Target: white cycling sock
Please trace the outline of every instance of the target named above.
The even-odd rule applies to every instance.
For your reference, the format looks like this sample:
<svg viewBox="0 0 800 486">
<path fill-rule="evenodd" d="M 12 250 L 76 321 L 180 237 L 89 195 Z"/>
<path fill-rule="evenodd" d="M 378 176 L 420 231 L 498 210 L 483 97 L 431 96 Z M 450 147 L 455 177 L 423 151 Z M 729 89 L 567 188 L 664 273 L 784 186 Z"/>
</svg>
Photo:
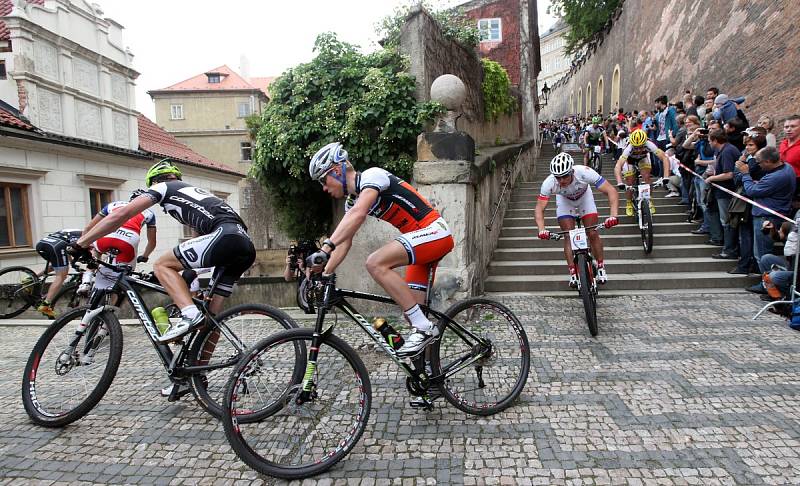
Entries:
<svg viewBox="0 0 800 486">
<path fill-rule="evenodd" d="M 88 271 L 84 271 L 82 275 L 82 283 L 91 283 L 92 277 L 94 276 L 94 272 Z"/>
<path fill-rule="evenodd" d="M 412 326 L 422 331 L 429 332 L 433 329 L 433 325 L 416 303 L 412 308 L 404 311 L 405 317 Z"/>
<path fill-rule="evenodd" d="M 181 309 L 181 313 L 183 317 L 190 319 L 194 319 L 200 312 L 196 305 L 192 304 Z"/>
</svg>

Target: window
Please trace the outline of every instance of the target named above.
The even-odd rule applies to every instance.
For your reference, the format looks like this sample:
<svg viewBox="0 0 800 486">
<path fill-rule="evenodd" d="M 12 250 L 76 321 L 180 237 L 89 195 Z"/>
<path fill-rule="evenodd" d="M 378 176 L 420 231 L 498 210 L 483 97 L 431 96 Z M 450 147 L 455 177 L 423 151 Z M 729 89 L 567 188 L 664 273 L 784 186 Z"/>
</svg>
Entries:
<svg viewBox="0 0 800 486">
<path fill-rule="evenodd" d="M 93 217 L 105 206 L 112 201 L 112 190 L 96 189 L 89 189 L 90 203 L 90 209 L 91 217 Z"/>
<path fill-rule="evenodd" d="M 29 186 L 20 184 L 0 183 L 0 219 L 0 248 L 31 247 L 30 215 L 28 205 L 28 190 Z"/>
<path fill-rule="evenodd" d="M 209 84 L 217 84 L 221 82 L 221 77 L 219 73 L 210 73 L 208 74 L 207 75 Z"/>
<path fill-rule="evenodd" d="M 171 105 L 171 119 L 174 120 L 180 120 L 184 119 L 183 105 L 181 104 L 175 104 Z"/>
<path fill-rule="evenodd" d="M 478 27 L 481 42 L 490 41 L 502 41 L 501 28 L 501 18 L 494 18 L 492 19 L 481 19 L 478 23 Z"/>
<path fill-rule="evenodd" d="M 0 79 L 6 79 L 7 77 L 6 67 L 5 62 L 4 60 L 0 60 Z"/>
<path fill-rule="evenodd" d="M 238 105 L 238 116 L 239 118 L 243 118 L 249 116 L 252 112 L 251 107 L 249 102 L 239 102 Z"/>
<path fill-rule="evenodd" d="M 241 158 L 240 160 L 247 161 L 251 160 L 252 151 L 251 142 L 240 142 L 240 146 Z"/>
</svg>

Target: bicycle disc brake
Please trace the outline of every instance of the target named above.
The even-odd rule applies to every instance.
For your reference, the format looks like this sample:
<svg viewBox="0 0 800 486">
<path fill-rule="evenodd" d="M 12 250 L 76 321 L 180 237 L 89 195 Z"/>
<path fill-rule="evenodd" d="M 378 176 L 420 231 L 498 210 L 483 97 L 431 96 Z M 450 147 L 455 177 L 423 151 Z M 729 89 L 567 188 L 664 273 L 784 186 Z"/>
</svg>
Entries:
<svg viewBox="0 0 800 486">
<path fill-rule="evenodd" d="M 60 354 L 56 360 L 55 365 L 55 371 L 57 375 L 62 376 L 67 374 L 77 363 L 77 358 L 74 347 L 69 347 Z"/>
</svg>

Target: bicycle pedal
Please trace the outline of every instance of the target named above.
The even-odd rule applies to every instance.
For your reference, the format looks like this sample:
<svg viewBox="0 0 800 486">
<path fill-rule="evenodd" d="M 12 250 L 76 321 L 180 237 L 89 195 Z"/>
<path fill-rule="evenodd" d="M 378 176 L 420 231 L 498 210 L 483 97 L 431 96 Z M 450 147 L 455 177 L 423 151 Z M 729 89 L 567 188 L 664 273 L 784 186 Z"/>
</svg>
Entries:
<svg viewBox="0 0 800 486">
<path fill-rule="evenodd" d="M 432 400 L 427 399 L 423 397 L 418 397 L 409 403 L 412 408 L 425 410 L 426 411 L 433 411 L 435 407 Z"/>
<path fill-rule="evenodd" d="M 187 384 L 179 383 L 175 383 L 172 387 L 172 389 L 167 399 L 168 402 L 173 402 L 178 401 L 182 397 L 186 395 L 192 391 Z"/>
</svg>

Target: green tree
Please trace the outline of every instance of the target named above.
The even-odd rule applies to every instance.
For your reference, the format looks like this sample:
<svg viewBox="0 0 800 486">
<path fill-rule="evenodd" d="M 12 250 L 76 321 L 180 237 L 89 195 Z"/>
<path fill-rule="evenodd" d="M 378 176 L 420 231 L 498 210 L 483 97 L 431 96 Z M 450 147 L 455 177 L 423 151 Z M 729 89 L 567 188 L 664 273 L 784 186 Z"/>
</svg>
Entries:
<svg viewBox="0 0 800 486">
<path fill-rule="evenodd" d="M 437 8 L 431 1 L 421 1 L 414 0 L 395 8 L 393 13 L 385 17 L 375 25 L 376 34 L 383 40 L 383 45 L 389 48 L 396 47 L 399 43 L 401 29 L 412 9 L 419 5 L 423 7 L 438 23 L 444 37 L 455 41 L 471 49 L 478 45 L 480 38 L 478 30 L 474 21 L 466 16 L 463 9 L 459 7 L 445 9 Z"/>
<path fill-rule="evenodd" d="M 556 16 L 561 17 L 570 28 L 565 37 L 565 51 L 569 54 L 574 54 L 591 41 L 595 34 L 601 30 L 611 18 L 615 10 L 621 5 L 624 0 L 552 0 L 547 12 Z"/>
<path fill-rule="evenodd" d="M 256 135 L 251 174 L 263 185 L 270 196 L 281 226 L 293 238 L 316 238 L 327 233 L 332 221 L 332 206 L 330 197 L 308 175 L 308 164 L 311 157 L 320 147 L 334 140 L 344 144 L 357 171 L 374 166 L 383 167 L 401 177 L 409 177 L 415 159 L 416 139 L 424 124 L 443 108 L 433 103 L 418 104 L 414 98 L 415 80 L 405 72 L 406 60 L 394 50 L 383 50 L 367 55 L 359 53 L 355 46 L 339 41 L 333 33 L 320 34 L 315 43 L 315 59 L 285 71 L 270 87 L 271 99 L 255 127 Z"/>
<path fill-rule="evenodd" d="M 483 96 L 485 117 L 487 120 L 496 121 L 499 115 L 504 114 L 511 114 L 514 110 L 516 106 L 516 101 L 510 93 L 511 83 L 506 71 L 499 63 L 483 57 L 481 60 L 483 67 L 484 77 L 482 85 L 482 92 Z"/>
</svg>

